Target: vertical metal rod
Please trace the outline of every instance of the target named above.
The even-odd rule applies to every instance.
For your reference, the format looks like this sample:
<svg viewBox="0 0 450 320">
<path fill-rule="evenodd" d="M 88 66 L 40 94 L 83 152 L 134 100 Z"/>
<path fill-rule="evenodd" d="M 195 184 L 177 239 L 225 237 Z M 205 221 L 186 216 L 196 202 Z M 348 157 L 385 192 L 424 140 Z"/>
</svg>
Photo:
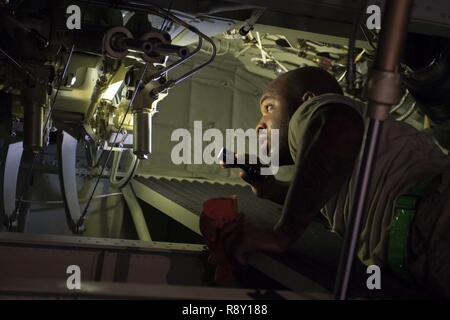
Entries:
<svg viewBox="0 0 450 320">
<path fill-rule="evenodd" d="M 387 117 L 390 109 L 395 102 L 391 91 L 389 97 L 384 96 L 388 94 L 384 89 L 389 90 L 389 86 L 374 86 L 369 89 L 369 111 L 368 115 L 370 119 L 365 139 L 361 161 L 358 170 L 356 187 L 348 225 L 341 254 L 335 288 L 335 299 L 346 300 L 349 282 L 360 232 L 360 227 L 366 205 L 366 201 L 378 144 L 384 121 Z M 413 1 L 409 0 L 386 1 L 382 30 L 375 65 L 375 72 L 380 73 L 387 78 L 375 79 L 379 82 L 393 81 L 392 77 L 397 73 L 406 34 Z M 375 80 L 373 74 L 371 79 Z M 396 85 L 395 81 L 390 83 Z"/>
<path fill-rule="evenodd" d="M 347 298 L 348 285 L 350 280 L 351 271 L 355 257 L 355 252 L 359 235 L 361 222 L 364 212 L 371 175 L 374 163 L 377 146 L 383 123 L 382 121 L 371 119 L 369 123 L 365 145 L 358 172 L 358 178 L 354 196 L 354 200 L 350 217 L 342 249 L 336 282 L 335 291 L 335 295 L 336 299 L 343 300 Z"/>
</svg>

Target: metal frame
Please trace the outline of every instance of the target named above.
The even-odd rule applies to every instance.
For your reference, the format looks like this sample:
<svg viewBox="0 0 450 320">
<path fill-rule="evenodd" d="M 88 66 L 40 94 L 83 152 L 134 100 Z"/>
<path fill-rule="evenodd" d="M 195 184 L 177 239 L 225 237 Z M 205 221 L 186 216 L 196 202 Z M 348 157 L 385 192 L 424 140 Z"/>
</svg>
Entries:
<svg viewBox="0 0 450 320">
<path fill-rule="evenodd" d="M 68 276 L 66 272 L 68 266 L 76 265 L 81 268 L 83 281 L 116 282 L 136 282 L 156 284 L 166 284 L 203 285 L 203 246 L 169 244 L 167 243 L 149 243 L 129 240 L 125 241 L 109 239 L 98 239 L 78 237 L 14 234 L 0 234 L 0 254 L 8 257 L 8 264 L 0 265 L 0 283 L 9 278 L 28 279 L 49 279 L 66 280 Z M 189 277 L 184 276 L 189 273 Z"/>
<path fill-rule="evenodd" d="M 283 0 L 279 1 L 267 0 L 232 0 L 243 5 L 251 5 L 269 8 L 257 23 L 301 30 L 346 38 L 350 33 L 352 22 L 357 10 L 357 1 L 349 0 L 333 0 L 321 1 L 299 0 Z M 450 31 L 450 20 L 447 18 L 450 11 L 450 3 L 446 0 L 422 0 L 416 1 L 411 15 L 410 26 L 411 31 L 424 34 L 437 35 L 444 37 L 449 37 Z M 387 2 L 388 3 L 393 1 L 379 0 L 369 0 L 368 5 L 378 4 L 382 10 Z M 240 12 L 226 12 L 220 16 L 235 18 L 239 16 Z M 159 3 L 165 0 L 146 0 Z"/>
<path fill-rule="evenodd" d="M 137 197 L 168 216 L 197 234 L 201 234 L 199 226 L 199 216 L 181 206 L 175 202 L 167 198 L 155 191 L 149 188 L 142 183 L 134 179 L 130 182 Z"/>
<path fill-rule="evenodd" d="M 23 153 L 23 141 L 6 141 L 3 146 L 0 162 L 0 193 L 2 198 L 0 202 L 0 223 L 9 224 L 9 222 L 16 209 L 17 197 L 17 188 L 20 166 Z"/>
<path fill-rule="evenodd" d="M 156 242 L 149 242 L 132 240 L 101 238 L 70 236 L 35 234 L 23 234 L 2 232 L 0 235 L 0 247 L 5 245 L 20 246 L 24 246 L 34 248 L 42 247 L 59 248 L 70 250 L 83 249 L 103 250 L 124 251 L 129 250 L 139 252 L 151 252 L 168 253 L 199 254 L 205 251 L 205 245 L 178 243 Z"/>
<path fill-rule="evenodd" d="M 58 138 L 57 149 L 57 154 L 59 175 L 60 183 L 66 216 L 67 223 L 71 231 L 75 234 L 82 232 L 78 227 L 77 224 L 81 216 L 81 210 L 77 187 L 76 164 L 76 159 L 78 140 L 74 137 L 65 131 L 61 131 Z"/>
<path fill-rule="evenodd" d="M 294 292 L 299 293 L 306 291 L 323 294 L 329 293 L 329 291 L 313 281 L 263 253 L 257 253 L 252 255 L 248 263 L 253 267 Z M 138 198 L 152 206 L 199 235 L 201 235 L 199 228 L 199 216 L 174 202 L 166 197 L 151 189 L 135 179 L 133 179 L 131 184 Z"/>
<path fill-rule="evenodd" d="M 117 9 L 137 11 L 145 12 L 155 14 L 170 20 L 184 27 L 198 36 L 198 45 L 193 51 L 170 65 L 158 70 L 148 78 L 146 73 L 148 66 L 148 62 L 145 66 L 140 79 L 135 89 L 126 113 L 133 108 L 134 126 L 135 132 L 148 133 L 152 117 L 155 111 L 149 108 L 141 106 L 137 107 L 133 105 L 136 97 L 140 92 L 140 99 L 152 100 L 163 92 L 175 86 L 193 75 L 200 70 L 208 65 L 215 59 L 216 53 L 216 47 L 214 41 L 194 27 L 167 11 L 155 5 L 150 4 L 146 5 L 132 2 L 125 4 L 119 4 L 97 0 L 93 1 L 89 0 L 87 5 L 111 6 Z M 195 55 L 201 50 L 204 40 L 211 44 L 212 50 L 211 56 L 204 62 L 174 80 L 163 82 L 159 81 L 159 86 L 152 88 L 147 88 L 147 85 L 163 77 L 170 71 L 184 63 Z M 148 147 L 149 142 L 147 134 L 135 134 L 133 142 L 134 153 L 140 158 L 146 158 L 151 150 Z M 74 232 L 78 233 L 83 232 L 85 219 L 94 193 L 97 187 L 101 177 L 99 177 L 94 187 L 92 194 L 79 218 L 73 227 L 71 223 L 69 223 Z M 132 168 L 124 183 L 128 182 L 128 180 L 134 172 L 136 168 Z M 148 232 L 142 232 L 141 235 L 149 238 Z M 125 120 L 126 114 L 119 128 L 120 132 Z M 113 150 L 109 150 L 106 162 L 107 162 Z M 141 216 L 139 209 L 133 218 Z M 114 176 L 111 181 L 116 182 Z M 151 89 L 150 93 L 145 89 Z M 131 199 L 131 193 L 129 193 L 129 199 Z M 143 126 L 143 128 L 139 128 L 138 125 Z M 144 80 L 145 77 L 145 86 L 143 86 Z M 143 142 L 142 146 L 139 142 Z M 103 173 L 104 167 L 101 172 Z"/>
<path fill-rule="evenodd" d="M 132 157 L 131 163 L 130 163 L 127 171 L 121 179 L 117 179 L 117 174 L 120 161 L 122 157 L 122 152 L 115 152 L 114 154 L 110 177 L 110 184 L 116 188 L 121 189 L 125 187 L 133 177 L 137 169 L 139 164 L 139 160 L 136 155 L 134 155 L 130 149 L 127 149 L 130 153 Z"/>
<path fill-rule="evenodd" d="M 196 14 L 225 17 L 245 21 L 249 16 L 249 10 L 266 6 L 266 11 L 258 22 L 261 24 L 301 30 L 346 38 L 350 32 L 352 21 L 358 5 L 352 0 L 333 0 L 321 1 L 299 0 L 282 0 L 278 1 L 268 0 L 233 0 L 234 8 L 224 8 L 217 11 L 214 7 L 214 1 L 205 4 L 213 6 L 202 11 L 203 1 L 194 0 L 174 1 L 172 9 Z M 411 18 L 411 30 L 415 32 L 446 37 L 450 34 L 450 22 L 447 18 L 450 11 L 450 3 L 446 0 L 421 0 L 416 2 Z M 125 0 L 123 5 L 132 5 L 141 7 L 150 6 L 164 7 L 168 5 L 167 0 Z M 378 4 L 383 8 L 386 0 L 369 0 L 369 5 Z M 111 5 L 115 2 L 111 0 L 98 0 L 94 2 Z"/>
<path fill-rule="evenodd" d="M 48 280 L 45 281 L 33 280 L 22 281 L 14 279 L 7 280 L 0 284 L 0 299 L 2 296 L 11 297 L 34 297 L 43 295 L 50 296 L 57 298 L 74 299 L 86 299 L 90 298 L 101 299 L 124 299 L 171 300 L 261 300 L 269 298 L 273 299 L 294 300 L 329 299 L 329 297 L 324 295 L 312 294 L 306 292 L 300 295 L 287 291 L 278 291 L 239 289 L 218 288 L 168 285 L 147 285 L 130 283 L 96 282 L 83 282 L 80 290 L 71 290 L 67 289 L 66 282 L 62 281 Z"/>
<path fill-rule="evenodd" d="M 180 76 L 174 80 L 170 80 L 153 93 L 160 93 L 180 83 L 211 63 L 216 58 L 216 45 L 212 39 L 201 32 L 196 28 L 190 25 L 181 19 L 157 5 L 153 3 L 144 3 L 137 1 L 129 1 L 125 3 L 116 3 L 106 0 L 81 0 L 81 2 L 85 2 L 90 5 L 96 5 L 106 7 L 112 7 L 118 9 L 144 12 L 151 14 L 159 15 L 176 23 L 184 27 L 188 30 L 199 36 L 198 46 L 185 57 L 158 71 L 153 77 L 153 79 L 157 79 L 184 63 L 200 52 L 203 45 L 203 41 L 210 43 L 212 49 L 212 53 L 210 58 L 193 69 Z"/>
<path fill-rule="evenodd" d="M 127 184 L 122 190 L 124 198 L 127 204 L 130 211 L 131 216 L 134 223 L 137 234 L 138 234 L 139 240 L 144 241 L 152 241 L 152 240 L 144 214 L 131 186 Z"/>
<path fill-rule="evenodd" d="M 340 299 L 346 299 L 348 282 L 351 272 L 357 240 L 359 236 L 359 227 L 364 211 L 368 187 L 384 118 L 395 101 L 395 94 L 387 98 L 383 97 L 380 87 L 372 87 L 370 94 L 370 120 L 359 172 L 356 194 L 344 247 L 336 285 L 336 297 Z M 396 86 L 395 79 L 399 58 L 408 24 L 410 11 L 412 7 L 412 0 L 399 0 L 386 3 L 386 17 L 376 62 L 376 70 L 371 80 L 390 84 Z M 79 232 L 75 223 L 81 215 L 76 187 L 76 173 L 75 168 L 77 140 L 63 131 L 61 142 L 58 146 L 58 158 L 60 165 L 60 176 L 68 223 L 73 232 Z M 198 225 L 199 217 L 193 214 L 187 215 L 181 214 L 182 218 L 173 209 L 184 209 L 164 199 L 165 204 L 155 204 L 157 199 L 162 196 L 153 191 L 143 191 L 136 181 L 132 183 L 137 185 L 136 189 L 139 197 L 158 208 L 164 212 L 170 212 L 171 217 L 199 234 Z M 12 163 L 19 155 L 13 149 L 10 158 L 6 158 L 5 164 L 2 169 L 3 183 L 9 182 L 6 176 L 14 178 L 17 186 L 17 175 L 20 162 Z M 15 188 L 6 188 L 2 184 L 2 194 L 4 201 L 3 218 L 11 208 L 11 203 L 15 201 Z M 191 71 L 184 76 L 168 83 L 165 89 L 180 82 L 214 59 L 214 56 L 206 63 Z M 130 2 L 125 8 L 131 8 L 145 10 L 145 5 L 137 2 Z M 267 260 L 261 259 L 253 259 L 252 264 L 264 263 L 267 267 Z M 178 65 L 178 63 L 163 70 L 160 74 L 164 73 Z M 161 13 L 165 13 L 149 3 L 147 5 Z M 146 197 L 139 196 L 144 192 L 148 193 Z M 278 267 L 274 264 L 270 269 L 274 270 Z M 279 268 L 275 274 L 283 274 Z M 175 16 L 170 17 L 179 23 Z M 199 42 L 199 48 L 202 42 L 201 36 Z M 240 1 L 248 3 L 253 1 Z M 211 42 L 213 49 L 215 43 Z M 264 4 L 258 1 L 258 5 Z M 194 29 L 187 27 L 190 31 Z M 98 3 L 102 1 L 93 1 Z M 192 55 L 197 52 L 193 51 Z"/>
<path fill-rule="evenodd" d="M 148 226 L 141 207 L 135 195 L 133 188 L 129 184 L 130 180 L 134 177 L 139 164 L 139 160 L 137 156 L 133 154 L 132 150 L 128 149 L 132 157 L 128 170 L 120 180 L 117 179 L 117 173 L 120 161 L 122 156 L 122 152 L 115 152 L 110 176 L 110 184 L 115 187 L 121 190 L 125 201 L 129 209 L 139 240 L 144 241 L 152 241 Z"/>
<path fill-rule="evenodd" d="M 206 284 L 204 277 L 204 246 L 182 245 L 167 243 L 152 243 L 128 240 L 99 239 L 71 236 L 73 237 L 59 236 L 18 234 L 14 233 L 0 233 L 0 256 L 8 256 L 8 263 L 0 264 L 0 284 L 9 279 L 16 279 L 24 281 L 36 279 L 41 279 L 40 283 L 44 286 L 46 282 L 51 280 L 66 281 L 68 277 L 67 268 L 72 265 L 80 266 L 82 281 L 135 283 L 165 285 L 169 284 L 197 286 L 202 286 Z"/>
<path fill-rule="evenodd" d="M 0 233 L 0 254 L 9 254 L 9 265 L 0 265 L 0 297 L 34 297 L 43 295 L 56 297 L 113 298 L 175 299 L 220 300 L 247 300 L 274 297 L 282 299 L 330 299 L 331 295 L 313 292 L 303 289 L 300 294 L 287 291 L 271 291 L 251 289 L 213 288 L 204 285 L 202 262 L 205 258 L 205 246 L 197 245 L 164 243 L 123 240 L 41 235 L 32 235 L 9 233 Z M 66 267 L 79 264 L 82 272 L 81 290 L 70 291 L 66 285 L 67 278 Z M 28 259 L 33 259 L 33 255 L 39 255 L 40 260 L 32 265 L 24 265 Z M 15 268 L 10 267 L 17 263 Z"/>
<path fill-rule="evenodd" d="M 57 150 L 58 168 L 59 179 L 64 203 L 64 208 L 66 215 L 66 221 L 73 234 L 82 234 L 84 226 L 78 223 L 82 217 L 80 201 L 78 194 L 77 184 L 76 156 L 78 145 L 78 140 L 70 134 L 65 131 L 61 131 L 58 138 Z M 140 240 L 147 241 L 151 241 L 151 237 L 148 230 L 143 213 L 135 197 L 132 189 L 127 186 L 134 175 L 138 167 L 139 161 L 134 155 L 128 171 L 122 179 L 117 180 L 117 171 L 121 157 L 121 153 L 115 151 L 110 180 L 111 185 L 119 189 L 123 192 L 124 198 L 129 208 L 139 236 Z"/>
</svg>

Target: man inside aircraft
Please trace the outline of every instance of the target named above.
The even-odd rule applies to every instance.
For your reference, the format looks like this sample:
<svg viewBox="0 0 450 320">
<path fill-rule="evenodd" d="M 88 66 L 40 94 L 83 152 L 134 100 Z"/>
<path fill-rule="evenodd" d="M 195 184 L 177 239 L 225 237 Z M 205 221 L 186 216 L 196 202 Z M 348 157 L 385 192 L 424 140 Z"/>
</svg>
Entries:
<svg viewBox="0 0 450 320">
<path fill-rule="evenodd" d="M 249 222 L 245 218 L 226 226 L 221 237 L 228 254 L 241 264 L 245 264 L 247 255 L 252 252 L 261 251 L 280 253 L 286 251 L 301 235 L 320 211 L 327 218 L 334 232 L 344 236 L 350 211 L 351 199 L 354 188 L 356 165 L 361 150 L 365 126 L 365 105 L 343 95 L 342 89 L 332 75 L 318 68 L 308 67 L 295 70 L 282 75 L 267 86 L 260 100 L 261 117 L 256 129 L 267 129 L 269 137 L 266 142 L 271 148 L 270 133 L 271 129 L 279 129 L 279 151 L 280 165 L 295 165 L 295 173 L 290 183 L 284 183 L 272 177 L 264 179 L 241 172 L 242 179 L 249 183 L 257 196 L 283 205 L 281 217 L 273 230 L 264 230 Z M 418 282 L 450 296 L 450 215 L 449 160 L 435 144 L 431 137 L 407 124 L 390 119 L 385 122 L 376 157 L 357 249 L 358 258 L 365 264 L 389 268 L 400 276 L 414 279 Z"/>
</svg>

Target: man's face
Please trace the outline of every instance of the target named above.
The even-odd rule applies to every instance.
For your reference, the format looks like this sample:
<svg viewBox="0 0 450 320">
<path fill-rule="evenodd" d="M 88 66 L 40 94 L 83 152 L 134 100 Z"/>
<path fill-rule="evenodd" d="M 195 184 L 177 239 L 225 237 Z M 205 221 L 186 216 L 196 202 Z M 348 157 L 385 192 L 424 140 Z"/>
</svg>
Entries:
<svg viewBox="0 0 450 320">
<path fill-rule="evenodd" d="M 267 130 L 267 139 L 260 139 L 260 146 L 266 144 L 268 149 L 266 150 L 272 150 L 273 143 L 271 140 L 271 129 L 279 129 L 279 155 L 280 165 L 288 165 L 293 163 L 290 153 L 288 143 L 288 136 L 289 122 L 292 115 L 292 112 L 289 107 L 286 98 L 282 96 L 273 84 L 262 95 L 260 102 L 260 111 L 262 116 L 257 125 L 257 130 Z"/>
</svg>

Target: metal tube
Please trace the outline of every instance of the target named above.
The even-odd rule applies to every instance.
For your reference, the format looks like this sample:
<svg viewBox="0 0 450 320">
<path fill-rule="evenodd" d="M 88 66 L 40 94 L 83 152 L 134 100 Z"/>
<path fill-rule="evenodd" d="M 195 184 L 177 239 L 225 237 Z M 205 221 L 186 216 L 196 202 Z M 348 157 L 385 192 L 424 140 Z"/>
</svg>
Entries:
<svg viewBox="0 0 450 320">
<path fill-rule="evenodd" d="M 180 65 L 184 63 L 191 58 L 200 51 L 203 45 L 203 39 L 201 38 L 199 38 L 199 42 L 196 48 L 187 56 L 183 59 L 181 59 L 178 61 L 166 67 L 157 73 L 159 74 L 154 77 L 154 78 L 158 78 L 160 74 L 161 75 L 164 74 L 174 69 Z"/>
<path fill-rule="evenodd" d="M 147 41 L 143 41 L 139 39 L 123 37 L 120 37 L 115 40 L 114 41 L 114 46 L 121 50 L 127 50 L 141 53 L 145 53 L 153 51 L 153 46 L 151 42 Z"/>
<path fill-rule="evenodd" d="M 123 195 L 126 202 L 129 208 L 131 216 L 133 221 L 140 241 L 152 241 L 151 237 L 143 212 L 135 195 L 130 185 L 126 185 L 122 190 Z"/>
<path fill-rule="evenodd" d="M 43 146 L 43 118 L 44 110 L 43 106 L 35 103 L 25 105 L 24 120 L 24 150 L 29 151 L 33 153 L 39 153 Z"/>
<path fill-rule="evenodd" d="M 375 62 L 375 68 L 381 70 L 395 72 L 399 65 L 400 57 L 402 53 L 407 33 L 407 29 L 411 12 L 413 0 L 398 0 L 396 1 L 388 1 L 384 15 L 384 28 L 381 30 L 380 41 Z"/>
<path fill-rule="evenodd" d="M 163 55 L 173 55 L 177 56 L 181 58 L 184 58 L 189 55 L 189 49 L 186 47 L 169 44 L 158 44 L 156 45 L 155 45 L 152 51 L 158 54 Z"/>
<path fill-rule="evenodd" d="M 44 85 L 35 85 L 34 87 L 25 89 L 22 96 L 24 107 L 24 149 L 37 154 L 43 147 L 43 136 L 44 114 L 44 108 L 46 100 L 46 90 Z"/>
<path fill-rule="evenodd" d="M 113 162 L 111 170 L 110 179 L 110 184 L 114 187 L 120 189 L 127 185 L 134 176 L 137 170 L 139 163 L 139 159 L 135 155 L 130 152 L 132 155 L 132 159 L 127 171 L 121 179 L 117 179 L 117 174 L 120 162 L 123 152 L 115 152 L 114 155 Z"/>
<path fill-rule="evenodd" d="M 133 134 L 133 147 L 134 153 L 139 159 L 144 160 L 148 160 L 150 155 L 152 151 L 152 115 L 150 109 L 138 109 L 133 112 L 133 123 L 134 127 Z"/>
<path fill-rule="evenodd" d="M 355 254 L 357 242 L 359 238 L 361 223 L 364 213 L 372 171 L 375 161 L 375 157 L 384 119 L 386 118 L 390 108 L 395 104 L 393 96 L 388 98 L 384 97 L 385 92 L 375 85 L 369 89 L 369 114 L 370 119 L 361 160 L 358 170 L 356 187 L 348 225 L 342 250 L 335 288 L 335 298 L 342 300 L 347 298 L 348 286 Z M 413 1 L 411 0 L 386 1 L 383 24 L 378 51 L 375 64 L 375 70 L 379 72 L 384 72 L 384 75 L 393 75 L 397 73 L 401 53 L 403 48 Z M 386 77 L 381 80 L 385 82 L 389 81 L 396 86 L 396 81 Z M 377 102 L 378 101 L 390 101 L 389 104 Z M 372 74 L 372 79 L 376 76 Z"/>
</svg>

